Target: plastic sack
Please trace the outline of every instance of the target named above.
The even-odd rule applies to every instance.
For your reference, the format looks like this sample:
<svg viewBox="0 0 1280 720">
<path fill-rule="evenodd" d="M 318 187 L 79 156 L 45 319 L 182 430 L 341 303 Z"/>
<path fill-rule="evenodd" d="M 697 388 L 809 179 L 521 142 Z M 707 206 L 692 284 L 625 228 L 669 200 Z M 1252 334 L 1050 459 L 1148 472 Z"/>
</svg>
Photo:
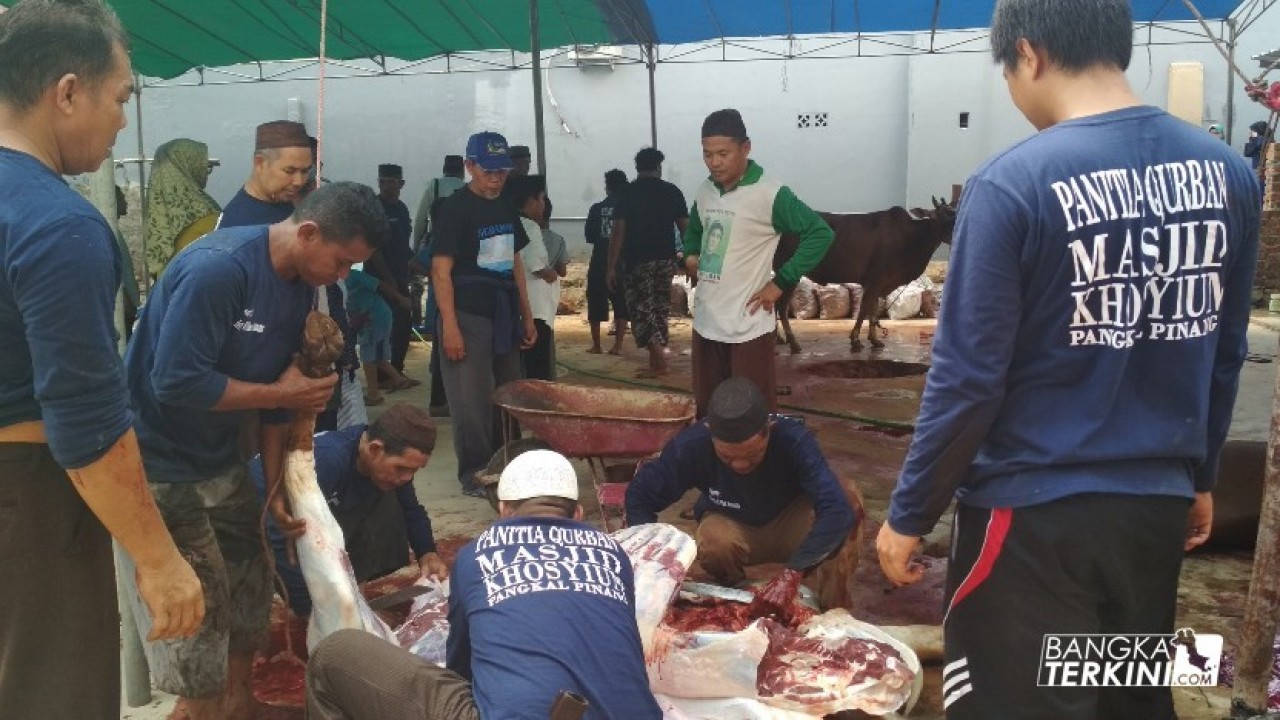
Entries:
<svg viewBox="0 0 1280 720">
<path fill-rule="evenodd" d="M 897 289 L 888 294 L 887 314 L 890 320 L 901 320 L 911 318 L 920 314 L 922 306 L 924 293 L 933 287 L 933 283 L 925 275 Z"/>
<path fill-rule="evenodd" d="M 904 709 L 904 714 L 909 712 L 922 687 L 921 664 L 911 649 L 876 626 L 854 619 L 845 609 L 836 609 L 813 617 L 794 632 L 805 640 L 819 639 L 837 658 L 856 658 L 848 649 L 850 642 L 869 641 L 870 649 L 882 655 L 878 662 L 884 664 L 885 672 L 877 677 L 863 677 L 861 665 L 850 661 L 845 667 L 836 667 L 828 662 L 817 663 L 808 650 L 777 656 L 772 670 L 760 669 L 760 700 L 770 706 L 820 716 L 847 710 L 860 710 L 877 716 Z M 889 646 L 900 657 L 900 661 L 891 658 L 886 662 L 879 645 Z M 779 689 L 769 694 L 770 685 Z"/>
<path fill-rule="evenodd" d="M 663 713 L 664 720 L 813 720 L 813 716 L 803 713 L 798 713 L 768 706 L 752 698 L 680 698 L 655 692 L 654 697 Z"/>
<path fill-rule="evenodd" d="M 443 667 L 445 663 L 445 648 L 449 631 L 448 612 L 448 585 L 442 582 L 424 576 L 414 584 L 428 587 L 428 593 L 415 598 L 405 622 L 394 630 L 400 645 L 424 660 Z"/>
<path fill-rule="evenodd" d="M 850 296 L 848 288 L 839 284 L 829 284 L 815 286 L 815 293 L 819 307 L 819 320 L 847 318 L 850 314 Z"/>
<path fill-rule="evenodd" d="M 937 285 L 925 291 L 922 300 L 922 305 L 921 314 L 927 318 L 937 318 L 940 313 L 943 289 L 943 285 Z"/>
<path fill-rule="evenodd" d="M 819 309 L 814 290 L 815 284 L 806 277 L 801 277 L 796 286 L 790 302 L 789 310 L 793 318 L 803 320 L 818 317 Z"/>
<path fill-rule="evenodd" d="M 756 695 L 757 668 L 769 645 L 769 640 L 760 620 L 737 633 L 710 632 L 677 632 L 664 625 L 659 626 L 655 635 L 654 652 L 646 661 L 652 691 L 685 698 L 750 698 Z"/>
<path fill-rule="evenodd" d="M 670 313 L 672 317 L 684 317 L 689 315 L 692 308 L 692 298 L 690 292 L 691 288 L 688 279 L 684 276 L 677 275 L 673 280 L 670 290 Z"/>
<path fill-rule="evenodd" d="M 856 320 L 860 314 L 863 300 L 865 294 L 864 289 L 859 283 L 845 283 L 844 286 L 849 290 L 850 300 L 850 317 Z"/>
</svg>

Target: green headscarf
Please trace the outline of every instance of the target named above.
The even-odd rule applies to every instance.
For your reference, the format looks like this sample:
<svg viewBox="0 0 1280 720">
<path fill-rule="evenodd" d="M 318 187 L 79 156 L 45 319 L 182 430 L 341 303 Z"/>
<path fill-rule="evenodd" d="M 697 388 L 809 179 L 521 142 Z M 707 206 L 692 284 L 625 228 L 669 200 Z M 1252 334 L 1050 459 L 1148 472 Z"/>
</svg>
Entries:
<svg viewBox="0 0 1280 720">
<path fill-rule="evenodd" d="M 157 276 L 175 253 L 175 241 L 182 232 L 194 222 L 206 216 L 219 213 L 222 208 L 204 191 L 210 170 L 208 148 L 206 144 L 191 139 L 174 139 L 156 149 L 148 197 L 148 214 L 144 231 L 149 272 Z"/>
</svg>

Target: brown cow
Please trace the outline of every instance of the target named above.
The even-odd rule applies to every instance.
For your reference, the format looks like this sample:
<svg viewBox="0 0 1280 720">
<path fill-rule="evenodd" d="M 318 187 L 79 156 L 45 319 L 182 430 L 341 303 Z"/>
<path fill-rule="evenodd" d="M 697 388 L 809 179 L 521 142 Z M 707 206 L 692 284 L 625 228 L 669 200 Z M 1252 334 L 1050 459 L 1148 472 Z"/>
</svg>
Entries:
<svg viewBox="0 0 1280 720">
<path fill-rule="evenodd" d="M 918 218 L 901 207 L 863 214 L 840 214 L 818 213 L 835 231 L 835 238 L 823 259 L 806 276 L 816 283 L 860 283 L 865 290 L 860 310 L 850 337 L 852 351 L 861 351 L 860 333 L 864 319 L 869 321 L 868 340 L 874 348 L 884 347 L 876 332 L 880 325 L 878 315 L 880 298 L 887 292 L 920 277 L 941 242 L 950 242 L 955 220 L 954 199 L 951 205 L 934 197 L 934 210 L 925 212 L 928 217 Z M 784 292 L 776 305 L 785 336 L 778 341 L 788 343 L 793 354 L 801 352 L 786 315 L 794 288 Z M 774 258 L 775 271 L 794 254 L 799 242 L 795 236 L 782 236 Z"/>
</svg>

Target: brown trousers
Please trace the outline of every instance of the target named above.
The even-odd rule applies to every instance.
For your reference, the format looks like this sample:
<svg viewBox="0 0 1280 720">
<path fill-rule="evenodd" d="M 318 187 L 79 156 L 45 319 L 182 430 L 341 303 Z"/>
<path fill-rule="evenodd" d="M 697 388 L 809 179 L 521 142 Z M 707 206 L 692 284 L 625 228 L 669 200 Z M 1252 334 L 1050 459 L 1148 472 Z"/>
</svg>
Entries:
<svg viewBox="0 0 1280 720">
<path fill-rule="evenodd" d="M 732 377 L 744 377 L 756 383 L 773 413 L 777 411 L 775 355 L 776 340 L 772 332 L 742 343 L 726 343 L 705 339 L 695 331 L 692 335 L 691 351 L 696 413 L 698 419 L 704 418 L 713 392 L 720 383 Z"/>
<path fill-rule="evenodd" d="M 117 609 L 111 537 L 74 488 L 65 471 L 55 463 L 46 444 L 0 443 L 0 565 L 5 575 L 0 587 L 0 718 L 73 718 L 89 720 L 115 720 L 120 714 L 120 621 Z"/>
<path fill-rule="evenodd" d="M 730 588 L 744 581 L 746 567 L 750 565 L 787 562 L 812 529 L 815 514 L 808 496 L 801 494 L 767 525 L 756 527 L 741 523 L 717 512 L 707 512 L 696 529 L 697 560 L 705 572 L 717 583 Z M 851 582 L 858 565 L 861 531 L 865 515 L 860 493 L 848 483 L 842 483 L 855 513 L 857 524 L 841 547 L 830 557 L 818 565 L 804 582 L 816 592 L 821 609 L 848 608 L 851 603 Z"/>
<path fill-rule="evenodd" d="M 306 672 L 306 715 L 311 720 L 480 720 L 469 682 L 455 672 L 433 665 L 410 653 L 362 630 L 344 629 L 332 634 L 319 643 L 311 653 Z"/>
</svg>

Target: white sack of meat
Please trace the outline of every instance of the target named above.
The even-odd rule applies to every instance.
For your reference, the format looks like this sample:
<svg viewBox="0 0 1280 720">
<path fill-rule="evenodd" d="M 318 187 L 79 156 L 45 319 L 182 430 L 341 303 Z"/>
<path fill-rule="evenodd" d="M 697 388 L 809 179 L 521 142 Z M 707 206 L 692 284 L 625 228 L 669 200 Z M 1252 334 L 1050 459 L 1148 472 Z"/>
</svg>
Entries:
<svg viewBox="0 0 1280 720">
<path fill-rule="evenodd" d="M 850 316 L 850 296 L 848 288 L 840 284 L 815 285 L 815 292 L 819 308 L 819 319 L 835 319 L 846 318 Z"/>
<path fill-rule="evenodd" d="M 679 632 L 664 624 L 656 631 L 653 658 L 646 663 L 652 691 L 682 698 L 719 698 L 730 697 L 751 698 L 756 696 L 757 670 L 769 646 L 769 635 L 758 620 L 740 632 Z"/>
<path fill-rule="evenodd" d="M 414 583 L 429 588 L 427 593 L 415 598 L 404 623 L 395 629 L 399 645 L 426 661 L 444 667 L 446 642 L 449 631 L 448 612 L 448 584 L 425 576 Z"/>
<path fill-rule="evenodd" d="M 844 286 L 849 289 L 850 299 L 850 317 L 857 319 L 860 313 L 864 294 L 864 289 L 862 285 L 857 283 L 845 283 Z"/>
<path fill-rule="evenodd" d="M 789 310 L 793 318 L 803 320 L 817 318 L 819 310 L 814 290 L 815 284 L 806 277 L 801 277 L 796 286 L 790 302 Z"/>
<path fill-rule="evenodd" d="M 396 636 L 369 607 L 359 589 L 346 552 L 343 534 L 317 484 L 313 450 L 290 449 L 285 458 L 284 484 L 294 517 L 306 520 L 306 532 L 297 539 L 297 552 L 300 568 L 313 601 L 313 607 L 308 626 L 307 645 L 310 652 L 326 636 L 338 630 L 347 628 L 362 629 L 398 645 Z"/>
</svg>

